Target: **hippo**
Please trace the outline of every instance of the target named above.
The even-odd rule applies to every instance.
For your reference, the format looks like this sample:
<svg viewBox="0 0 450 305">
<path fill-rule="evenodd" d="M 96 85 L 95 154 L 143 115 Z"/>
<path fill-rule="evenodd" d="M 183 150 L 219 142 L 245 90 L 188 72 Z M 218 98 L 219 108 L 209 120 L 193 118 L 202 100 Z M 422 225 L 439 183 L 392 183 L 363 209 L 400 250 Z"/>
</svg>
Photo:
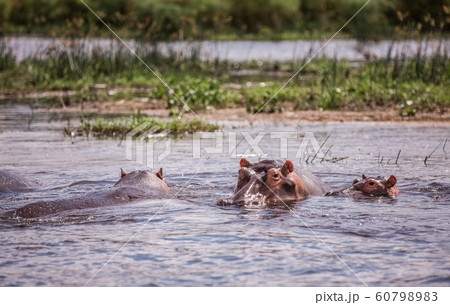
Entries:
<svg viewBox="0 0 450 305">
<path fill-rule="evenodd" d="M 331 191 L 331 188 L 311 173 L 303 169 L 299 170 L 294 170 L 294 166 L 292 162 L 288 160 L 284 162 L 276 160 L 266 160 L 253 164 L 245 159 L 241 159 L 238 180 L 232 198 L 222 199 L 217 202 L 218 205 L 229 205 L 233 204 L 242 205 L 265 205 L 273 203 L 298 201 L 304 199 L 309 196 L 321 196 Z"/>
<path fill-rule="evenodd" d="M 0 170 L 0 194 L 3 193 L 23 191 L 27 191 L 33 189 L 38 184 L 21 175 L 5 170 Z"/>
<path fill-rule="evenodd" d="M 129 202 L 139 199 L 145 199 L 163 197 L 169 194 L 170 190 L 166 183 L 166 181 L 163 177 L 162 167 L 158 172 L 154 173 L 147 170 L 137 170 L 127 174 L 122 168 L 121 171 L 121 178 L 111 189 L 94 192 L 79 196 L 49 201 L 41 201 L 28 204 L 15 210 L 4 213 L 3 216 L 11 217 L 32 218 L 44 216 L 64 211 L 108 206 Z"/>
<path fill-rule="evenodd" d="M 362 180 L 358 179 L 354 179 L 352 186 L 342 189 L 343 190 L 328 193 L 327 195 L 350 194 L 361 194 L 372 197 L 381 196 L 392 197 L 400 193 L 399 189 L 395 186 L 397 182 L 396 177 L 392 175 L 387 179 L 381 176 L 374 178 L 366 177 L 363 173 Z"/>
</svg>

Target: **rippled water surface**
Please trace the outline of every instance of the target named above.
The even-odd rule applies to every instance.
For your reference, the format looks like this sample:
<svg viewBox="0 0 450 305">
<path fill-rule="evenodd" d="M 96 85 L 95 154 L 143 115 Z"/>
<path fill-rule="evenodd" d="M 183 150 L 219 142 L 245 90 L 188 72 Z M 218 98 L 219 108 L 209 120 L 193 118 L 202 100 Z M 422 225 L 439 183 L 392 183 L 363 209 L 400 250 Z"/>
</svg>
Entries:
<svg viewBox="0 0 450 305">
<path fill-rule="evenodd" d="M 374 58 L 380 58 L 400 56 L 411 57 L 417 56 L 418 51 L 422 56 L 429 56 L 437 52 L 448 53 L 450 46 L 450 40 L 439 40 L 417 41 L 413 40 L 397 41 L 359 42 L 355 40 L 346 40 L 334 39 L 329 42 L 317 40 L 269 41 L 209 41 L 187 42 L 161 42 L 156 45 L 139 45 L 136 41 L 130 40 L 125 41 L 130 47 L 137 50 L 138 52 L 155 47 L 163 54 L 171 55 L 188 56 L 195 54 L 202 60 L 209 60 L 234 61 L 239 62 L 256 60 L 261 61 L 289 61 L 308 58 L 318 53 L 319 57 L 342 59 L 353 61 L 365 60 L 367 56 Z M 62 48 L 65 50 L 70 45 L 70 41 L 55 39 L 31 37 L 9 37 L 4 40 L 9 48 L 19 61 L 31 56 L 46 56 L 50 47 Z M 124 48 L 117 40 L 105 39 L 88 39 L 86 40 L 76 40 L 78 47 L 89 53 L 94 48 L 112 50 L 116 50 L 120 47 Z"/>
<path fill-rule="evenodd" d="M 171 155 L 155 164 L 155 168 L 163 167 L 173 195 L 171 200 L 148 200 L 103 208 L 69 211 L 39 219 L 27 220 L 0 218 L 0 286 L 230 286 L 330 286 L 369 285 L 406 286 L 419 285 L 448 286 L 450 282 L 450 254 L 449 219 L 450 184 L 448 155 L 450 145 L 442 143 L 449 135 L 449 126 L 351 123 L 307 123 L 291 124 L 275 123 L 237 124 L 225 127 L 235 132 L 238 145 L 236 158 L 229 158 L 229 133 L 224 136 L 223 153 L 206 154 L 202 148 L 202 158 L 192 159 L 192 141 L 190 137 L 171 138 Z M 62 130 L 66 121 L 53 120 L 44 112 L 35 111 L 32 117 L 26 105 L 3 103 L 0 107 L 0 168 L 15 171 L 39 182 L 40 186 L 32 192 L 0 194 L 0 213 L 37 200 L 63 198 L 111 187 L 118 178 L 121 166 L 129 171 L 145 167 L 126 159 L 124 143 L 113 139 L 108 140 L 64 137 Z M 248 131 L 254 138 L 259 132 L 286 131 L 298 132 L 300 138 L 289 141 L 288 158 L 293 161 L 300 141 L 307 132 L 313 132 L 320 145 L 330 135 L 323 148 L 329 151 L 323 162 L 317 156 L 312 164 L 294 160 L 295 166 L 307 168 L 336 189 L 344 187 L 362 173 L 375 176 L 395 174 L 402 192 L 396 199 L 355 197 L 311 197 L 288 208 L 282 206 L 261 208 L 222 207 L 215 205 L 218 199 L 231 195 L 239 164 L 239 157 L 248 149 L 241 132 Z M 266 134 L 259 143 L 267 158 L 280 158 L 280 141 Z M 204 138 L 202 146 L 211 147 L 215 144 Z M 394 165 L 398 150 L 402 149 L 398 165 Z M 332 157 L 345 158 L 337 162 L 326 161 Z M 426 167 L 423 158 L 431 153 Z M 258 159 L 250 154 L 247 158 L 253 161 Z M 313 149 L 305 155 L 315 155 Z"/>
</svg>

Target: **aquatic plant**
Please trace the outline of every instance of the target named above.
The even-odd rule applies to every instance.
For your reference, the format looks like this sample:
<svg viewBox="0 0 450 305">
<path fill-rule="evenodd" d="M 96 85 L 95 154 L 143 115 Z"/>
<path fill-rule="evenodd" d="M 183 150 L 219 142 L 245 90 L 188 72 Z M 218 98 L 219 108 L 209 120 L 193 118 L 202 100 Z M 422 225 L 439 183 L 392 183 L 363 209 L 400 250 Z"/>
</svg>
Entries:
<svg viewBox="0 0 450 305">
<path fill-rule="evenodd" d="M 123 137 L 130 131 L 145 123 L 149 123 L 149 126 L 155 126 L 158 127 L 153 129 L 155 134 L 165 131 L 170 131 L 171 136 L 180 134 L 198 132 L 198 131 L 209 132 L 216 131 L 219 127 L 218 125 L 202 121 L 197 119 L 191 120 L 180 120 L 176 119 L 168 121 L 162 121 L 157 119 L 144 116 L 137 114 L 138 115 L 126 116 L 122 116 L 114 118 L 108 118 L 100 116 L 96 116 L 92 118 L 82 120 L 79 126 L 76 130 L 70 130 L 66 129 L 66 134 L 80 134 L 97 136 L 118 137 Z M 148 130 L 148 128 L 140 133 L 140 134 Z"/>
</svg>

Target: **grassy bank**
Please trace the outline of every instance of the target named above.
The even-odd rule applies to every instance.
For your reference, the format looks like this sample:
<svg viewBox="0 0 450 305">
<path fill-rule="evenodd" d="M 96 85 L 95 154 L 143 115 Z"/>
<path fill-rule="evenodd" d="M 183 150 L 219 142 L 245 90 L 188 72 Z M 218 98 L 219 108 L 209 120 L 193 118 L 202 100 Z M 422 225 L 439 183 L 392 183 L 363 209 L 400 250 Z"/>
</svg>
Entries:
<svg viewBox="0 0 450 305">
<path fill-rule="evenodd" d="M 70 136 L 79 135 L 102 137 L 102 136 L 111 137 L 124 137 L 127 133 L 143 124 L 147 124 L 145 128 L 133 136 L 138 136 L 151 129 L 153 134 L 166 133 L 170 135 L 177 135 L 202 131 L 203 132 L 210 132 L 218 130 L 219 126 L 216 124 L 207 123 L 200 120 L 177 120 L 163 121 L 147 117 L 137 114 L 138 115 L 126 116 L 122 116 L 114 118 L 107 118 L 100 116 L 96 116 L 89 118 L 84 117 L 77 128 L 66 128 L 65 133 Z"/>
<path fill-rule="evenodd" d="M 164 56 L 153 50 L 138 48 L 137 52 L 146 63 L 167 82 L 174 92 L 170 92 L 147 68 L 126 49 L 120 49 L 116 52 L 109 50 L 94 50 L 89 54 L 82 52 L 83 47 L 63 48 L 50 48 L 44 57 L 37 57 L 18 63 L 5 45 L 0 43 L 0 89 L 1 93 L 28 92 L 54 90 L 75 90 L 76 96 L 66 98 L 66 104 L 94 101 L 112 101 L 138 99 L 145 103 L 163 105 L 173 116 L 180 116 L 187 110 L 184 103 L 196 111 L 214 108 L 240 107 L 245 106 L 249 112 L 258 112 L 267 101 L 272 100 L 262 111 L 267 112 L 281 112 L 285 110 L 361 110 L 383 107 L 396 108 L 405 115 L 413 115 L 417 111 L 447 111 L 449 106 L 450 70 L 450 59 L 447 53 L 436 54 L 425 58 L 419 51 L 414 58 L 408 59 L 401 55 L 387 57 L 381 60 L 369 59 L 356 65 L 345 61 L 318 59 L 311 62 L 279 93 L 274 95 L 305 62 L 264 63 L 260 62 L 251 62 L 240 64 L 224 62 L 201 62 L 195 53 L 187 59 L 176 55 Z M 246 76 L 245 71 L 253 72 Z"/>
<path fill-rule="evenodd" d="M 250 1 L 234 0 L 169 0 L 165 1 L 151 0 L 86 0 L 87 5 L 94 11 L 122 37 L 151 40 L 221 39 L 314 39 L 328 37 L 330 33 L 334 33 L 362 7 L 366 0 L 254 0 Z M 343 31 L 343 36 L 361 39 L 373 39 L 389 37 L 406 38 L 413 38 L 419 35 L 449 35 L 450 0 L 412 0 L 380 0 L 371 2 Z M 33 34 L 73 37 L 110 37 L 110 33 L 79 0 L 0 0 L 0 35 Z"/>
</svg>

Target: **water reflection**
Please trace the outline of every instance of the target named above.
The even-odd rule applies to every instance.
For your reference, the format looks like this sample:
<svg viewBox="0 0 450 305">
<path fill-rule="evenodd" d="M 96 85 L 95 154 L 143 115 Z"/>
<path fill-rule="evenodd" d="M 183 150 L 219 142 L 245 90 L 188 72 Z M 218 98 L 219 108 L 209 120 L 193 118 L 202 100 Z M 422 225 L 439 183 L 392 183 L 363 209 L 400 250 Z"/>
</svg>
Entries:
<svg viewBox="0 0 450 305">
<path fill-rule="evenodd" d="M 235 62 L 256 61 L 273 62 L 294 61 L 309 58 L 323 46 L 326 41 L 310 41 L 306 40 L 290 41 L 232 41 L 162 42 L 155 44 L 142 44 L 132 40 L 125 41 L 130 47 L 139 51 L 156 49 L 164 55 L 177 55 L 181 57 L 188 57 L 196 53 L 200 59 L 206 61 L 218 60 Z M 436 52 L 447 52 L 450 47 L 450 40 L 437 40 L 417 41 L 413 40 L 395 41 L 359 42 L 355 40 L 345 40 L 333 39 L 318 55 L 328 58 L 344 59 L 351 61 L 363 61 L 368 57 L 382 59 L 390 55 L 395 56 L 414 57 L 419 51 L 422 56 L 428 56 Z M 18 60 L 21 61 L 30 56 L 46 56 L 48 47 L 63 48 L 63 44 L 68 44 L 64 40 L 56 39 L 29 37 L 10 37 L 5 39 L 7 47 L 11 49 Z M 117 40 L 105 39 L 74 39 L 75 45 L 77 45 L 88 54 L 94 49 L 101 50 L 117 50 L 124 48 Z"/>
</svg>

